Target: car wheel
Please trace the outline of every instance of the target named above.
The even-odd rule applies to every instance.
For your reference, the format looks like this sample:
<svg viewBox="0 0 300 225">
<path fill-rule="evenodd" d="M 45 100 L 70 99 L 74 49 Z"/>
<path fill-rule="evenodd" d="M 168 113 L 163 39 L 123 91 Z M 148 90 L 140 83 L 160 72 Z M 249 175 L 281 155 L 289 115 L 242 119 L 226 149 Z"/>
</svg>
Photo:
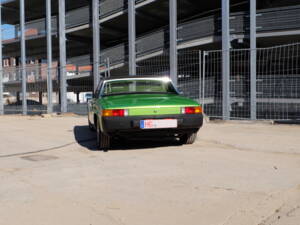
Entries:
<svg viewBox="0 0 300 225">
<path fill-rule="evenodd" d="M 107 151 L 110 147 L 111 139 L 109 136 L 102 133 L 100 127 L 98 123 L 97 125 L 97 146 L 99 150 Z"/>
<path fill-rule="evenodd" d="M 193 133 L 191 133 L 183 135 L 184 136 L 180 138 L 182 139 L 180 139 L 182 144 L 193 144 L 196 140 L 197 136 L 197 132 Z"/>
</svg>

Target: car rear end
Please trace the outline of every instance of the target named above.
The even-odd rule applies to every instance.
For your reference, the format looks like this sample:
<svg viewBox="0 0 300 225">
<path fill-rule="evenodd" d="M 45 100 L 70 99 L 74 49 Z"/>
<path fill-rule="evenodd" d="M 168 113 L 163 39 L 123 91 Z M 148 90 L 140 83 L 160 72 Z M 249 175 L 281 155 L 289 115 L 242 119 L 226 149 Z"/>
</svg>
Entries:
<svg viewBox="0 0 300 225">
<path fill-rule="evenodd" d="M 189 105 L 187 106 L 168 106 L 160 107 L 162 106 L 142 107 L 131 107 L 123 109 L 107 109 L 102 111 L 102 129 L 105 134 L 112 136 L 116 136 L 130 138 L 172 136 L 181 136 L 188 133 L 197 133 L 203 123 L 202 107 L 198 105 Z"/>
<path fill-rule="evenodd" d="M 132 78 L 127 78 L 111 79 L 104 81 L 100 87 L 99 98 L 95 103 L 99 110 L 96 110 L 97 119 L 96 123 L 97 133 L 97 143 L 101 149 L 109 148 L 110 144 L 110 139 L 116 137 L 124 137 L 128 139 L 139 138 L 152 138 L 177 137 L 185 144 L 191 144 L 195 141 L 198 131 L 202 125 L 203 121 L 202 108 L 197 102 L 193 100 L 180 95 L 177 90 L 173 85 L 169 77 L 136 77 Z"/>
</svg>

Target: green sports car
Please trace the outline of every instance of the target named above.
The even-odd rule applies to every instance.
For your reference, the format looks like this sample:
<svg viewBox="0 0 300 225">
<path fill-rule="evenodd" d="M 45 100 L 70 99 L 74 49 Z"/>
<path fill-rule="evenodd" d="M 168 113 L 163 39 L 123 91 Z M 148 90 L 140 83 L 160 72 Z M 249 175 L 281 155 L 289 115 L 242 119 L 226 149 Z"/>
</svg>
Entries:
<svg viewBox="0 0 300 225">
<path fill-rule="evenodd" d="M 113 138 L 122 138 L 131 139 L 135 138 L 176 137 L 184 144 L 190 144 L 194 143 L 198 131 L 203 123 L 202 107 L 196 102 L 179 94 L 179 93 L 173 85 L 169 77 L 129 77 L 125 78 L 112 78 L 101 80 L 95 93 L 93 99 L 90 100 L 88 106 L 88 119 L 90 129 L 97 131 L 97 145 L 99 149 L 104 150 L 109 149 Z"/>
</svg>

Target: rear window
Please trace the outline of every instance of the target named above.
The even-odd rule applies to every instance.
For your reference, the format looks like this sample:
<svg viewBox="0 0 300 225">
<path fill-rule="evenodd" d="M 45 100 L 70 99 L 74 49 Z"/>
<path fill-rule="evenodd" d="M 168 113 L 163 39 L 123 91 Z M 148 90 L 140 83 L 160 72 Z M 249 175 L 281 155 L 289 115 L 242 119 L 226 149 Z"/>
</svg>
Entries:
<svg viewBox="0 0 300 225">
<path fill-rule="evenodd" d="M 172 93 L 177 94 L 176 90 L 175 89 L 170 81 L 160 80 L 118 80 L 114 81 L 110 81 L 106 83 L 105 84 L 102 90 L 101 95 L 105 96 L 110 95 L 126 94 L 145 93 L 149 94 L 150 93 Z"/>
</svg>

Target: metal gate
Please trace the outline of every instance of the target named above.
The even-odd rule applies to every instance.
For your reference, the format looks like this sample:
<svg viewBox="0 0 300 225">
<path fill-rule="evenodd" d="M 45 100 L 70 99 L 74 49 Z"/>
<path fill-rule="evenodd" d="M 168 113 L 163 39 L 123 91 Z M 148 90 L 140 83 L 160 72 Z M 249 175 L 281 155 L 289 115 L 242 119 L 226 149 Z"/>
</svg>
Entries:
<svg viewBox="0 0 300 225">
<path fill-rule="evenodd" d="M 254 50 L 257 51 L 256 98 L 256 113 L 257 119 L 288 120 L 300 119 L 300 43 L 266 48 L 259 48 Z M 250 77 L 251 49 L 231 49 L 230 54 L 230 113 L 230 119 L 250 119 L 251 106 L 250 101 Z M 211 117 L 216 118 L 222 118 L 222 98 L 223 94 L 222 89 L 222 84 L 223 80 L 222 73 L 222 50 L 206 51 L 203 55 L 203 66 L 202 85 L 200 88 L 202 103 L 206 114 Z"/>
</svg>

